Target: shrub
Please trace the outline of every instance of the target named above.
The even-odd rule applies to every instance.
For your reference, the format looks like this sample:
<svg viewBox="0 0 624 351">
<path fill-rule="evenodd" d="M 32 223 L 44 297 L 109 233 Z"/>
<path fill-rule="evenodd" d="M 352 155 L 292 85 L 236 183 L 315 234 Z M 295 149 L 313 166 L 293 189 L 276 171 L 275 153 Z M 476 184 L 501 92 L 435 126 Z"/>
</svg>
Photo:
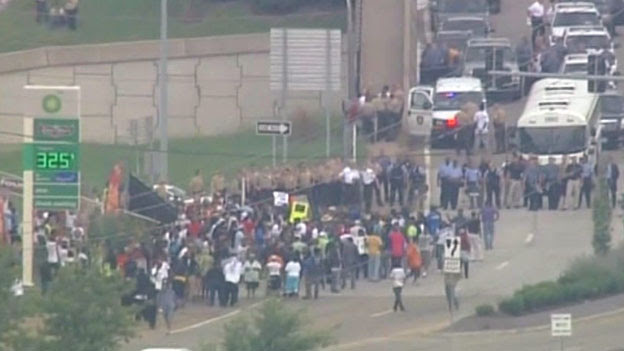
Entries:
<svg viewBox="0 0 624 351">
<path fill-rule="evenodd" d="M 253 6 L 256 11 L 261 13 L 276 14 L 285 14 L 290 13 L 298 9 L 302 4 L 302 0 L 253 0 Z"/>
<path fill-rule="evenodd" d="M 498 307 L 501 312 L 514 316 L 518 316 L 522 314 L 525 310 L 524 300 L 523 300 L 522 296 L 516 294 L 512 297 L 504 300 L 500 302 Z"/>
<path fill-rule="evenodd" d="M 608 256 L 588 257 L 579 259 L 573 262 L 556 281 L 541 282 L 537 284 L 524 286 L 515 292 L 512 297 L 499 302 L 499 310 L 504 313 L 516 316 L 528 312 L 536 311 L 568 303 L 573 303 L 585 300 L 598 298 L 624 292 L 624 272 L 621 268 L 624 261 L 624 247 L 611 252 Z"/>
<path fill-rule="evenodd" d="M 525 310 L 530 311 L 538 310 L 551 305 L 561 303 L 563 295 L 559 284 L 555 282 L 542 282 L 535 285 L 526 287 L 519 292 L 523 299 Z"/>
<path fill-rule="evenodd" d="M 489 304 L 484 304 L 476 307 L 476 314 L 479 316 L 488 316 L 493 315 L 495 311 L 493 306 Z"/>
</svg>

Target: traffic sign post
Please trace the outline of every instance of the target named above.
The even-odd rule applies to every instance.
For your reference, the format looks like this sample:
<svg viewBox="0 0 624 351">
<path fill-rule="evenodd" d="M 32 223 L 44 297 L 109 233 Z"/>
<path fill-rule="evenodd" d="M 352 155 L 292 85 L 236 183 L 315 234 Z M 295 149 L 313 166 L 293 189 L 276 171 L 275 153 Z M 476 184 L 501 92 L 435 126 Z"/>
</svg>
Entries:
<svg viewBox="0 0 624 351">
<path fill-rule="evenodd" d="M 277 136 L 283 136 L 285 137 L 290 135 L 292 131 L 292 127 L 291 122 L 287 121 L 258 121 L 256 124 L 256 135 L 272 136 L 272 153 L 273 167 L 276 167 Z"/>
<path fill-rule="evenodd" d="M 258 121 L 256 125 L 256 131 L 257 135 L 289 136 L 291 133 L 291 122 L 285 121 Z"/>
<path fill-rule="evenodd" d="M 564 351 L 564 337 L 568 337 L 572 336 L 572 319 L 571 314 L 551 314 L 551 337 L 560 337 L 560 342 L 561 350 Z"/>
<path fill-rule="evenodd" d="M 23 249 L 23 285 L 33 286 L 33 218 L 35 210 L 61 211 L 66 210 L 78 210 L 80 205 L 80 91 L 79 86 L 25 86 L 24 127 L 23 162 L 23 235 L 22 241 Z"/>
</svg>

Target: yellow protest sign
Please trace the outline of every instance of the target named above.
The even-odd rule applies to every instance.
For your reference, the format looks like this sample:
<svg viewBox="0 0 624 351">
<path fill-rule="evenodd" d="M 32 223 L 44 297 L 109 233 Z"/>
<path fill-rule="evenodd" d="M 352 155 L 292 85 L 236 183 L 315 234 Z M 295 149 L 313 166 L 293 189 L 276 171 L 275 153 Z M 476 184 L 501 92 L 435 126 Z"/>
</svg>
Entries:
<svg viewBox="0 0 624 351">
<path fill-rule="evenodd" d="M 292 224 L 293 223 L 298 219 L 302 221 L 304 221 L 308 219 L 309 215 L 309 204 L 304 202 L 293 202 L 291 208 L 290 216 L 289 220 Z"/>
</svg>

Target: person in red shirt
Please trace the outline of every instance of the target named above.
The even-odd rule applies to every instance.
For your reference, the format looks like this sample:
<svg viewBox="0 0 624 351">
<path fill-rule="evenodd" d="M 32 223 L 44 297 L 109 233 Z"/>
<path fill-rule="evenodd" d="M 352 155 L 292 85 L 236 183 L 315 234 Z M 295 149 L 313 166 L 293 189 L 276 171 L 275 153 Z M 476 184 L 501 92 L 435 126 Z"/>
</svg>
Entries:
<svg viewBox="0 0 624 351">
<path fill-rule="evenodd" d="M 394 225 L 391 232 L 389 236 L 391 256 L 393 264 L 397 262 L 401 263 L 405 253 L 405 249 L 406 243 L 405 237 L 399 229 L 398 225 Z"/>
<path fill-rule="evenodd" d="M 467 229 L 463 228 L 459 230 L 459 235 L 461 242 L 460 246 L 461 248 L 461 264 L 464 269 L 464 275 L 466 279 L 468 279 L 469 271 L 469 263 L 470 259 L 471 247 L 469 239 Z"/>
</svg>

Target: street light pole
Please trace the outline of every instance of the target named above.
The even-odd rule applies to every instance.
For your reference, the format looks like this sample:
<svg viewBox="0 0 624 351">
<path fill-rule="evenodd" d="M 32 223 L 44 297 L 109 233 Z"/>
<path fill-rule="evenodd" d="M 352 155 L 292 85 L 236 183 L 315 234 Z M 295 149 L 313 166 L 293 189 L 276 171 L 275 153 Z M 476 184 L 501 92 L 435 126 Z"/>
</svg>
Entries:
<svg viewBox="0 0 624 351">
<path fill-rule="evenodd" d="M 159 75 L 160 93 L 158 104 L 159 118 L 160 146 L 160 155 L 159 159 L 160 163 L 160 180 L 167 181 L 168 175 L 168 124 L 167 118 L 168 108 L 167 104 L 168 96 L 167 61 L 167 20 L 168 22 L 167 6 L 168 0 L 161 0 L 160 47 Z"/>
<path fill-rule="evenodd" d="M 348 46 L 347 53 L 347 63 L 348 75 L 347 79 L 348 89 L 348 101 L 345 113 L 348 113 L 351 104 L 356 95 L 355 88 L 355 57 L 354 26 L 353 22 L 354 14 L 354 10 L 352 0 L 345 0 L 347 8 L 347 42 Z M 348 159 L 350 155 L 349 154 L 351 132 L 347 116 L 344 117 L 343 124 L 343 156 L 344 160 Z"/>
</svg>

